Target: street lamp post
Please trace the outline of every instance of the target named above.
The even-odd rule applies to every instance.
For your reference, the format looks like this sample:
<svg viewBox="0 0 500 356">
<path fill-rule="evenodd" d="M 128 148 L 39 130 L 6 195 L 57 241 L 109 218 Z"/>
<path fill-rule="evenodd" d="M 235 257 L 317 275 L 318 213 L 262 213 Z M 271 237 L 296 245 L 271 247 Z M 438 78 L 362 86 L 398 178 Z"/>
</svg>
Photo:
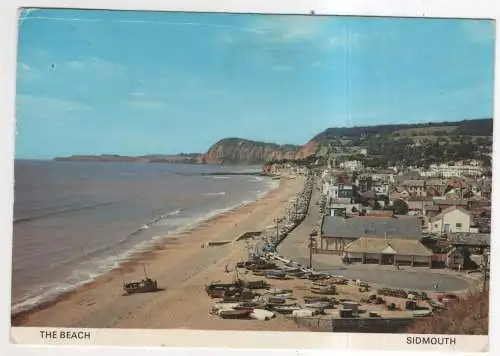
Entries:
<svg viewBox="0 0 500 356">
<path fill-rule="evenodd" d="M 312 231 L 309 235 L 309 268 L 312 268 L 312 263 L 313 249 L 315 241 L 315 235 L 317 235 L 313 232 Z"/>
<path fill-rule="evenodd" d="M 277 218 L 275 219 L 276 227 L 276 243 L 278 243 L 279 239 L 279 223 L 283 221 L 282 220 L 281 218 Z"/>
<path fill-rule="evenodd" d="M 482 291 L 485 293 L 487 292 L 488 286 L 489 274 L 490 270 L 489 266 L 489 255 L 485 253 L 483 256 L 484 263 L 483 278 L 483 287 Z"/>
</svg>

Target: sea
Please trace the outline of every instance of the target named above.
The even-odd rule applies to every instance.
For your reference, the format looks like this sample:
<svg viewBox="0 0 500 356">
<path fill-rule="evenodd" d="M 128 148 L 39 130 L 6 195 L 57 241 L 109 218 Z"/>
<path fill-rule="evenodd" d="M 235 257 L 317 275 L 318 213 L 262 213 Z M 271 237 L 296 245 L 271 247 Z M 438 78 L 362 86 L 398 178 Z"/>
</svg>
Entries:
<svg viewBox="0 0 500 356">
<path fill-rule="evenodd" d="M 256 200 L 277 186 L 277 182 L 254 174 L 260 171 L 259 166 L 222 166 L 152 163 L 116 163 L 15 160 L 15 174 L 12 271 L 12 313 L 31 308 L 92 280 L 115 267 L 136 251 L 158 241 L 191 229 L 210 218 Z"/>
</svg>

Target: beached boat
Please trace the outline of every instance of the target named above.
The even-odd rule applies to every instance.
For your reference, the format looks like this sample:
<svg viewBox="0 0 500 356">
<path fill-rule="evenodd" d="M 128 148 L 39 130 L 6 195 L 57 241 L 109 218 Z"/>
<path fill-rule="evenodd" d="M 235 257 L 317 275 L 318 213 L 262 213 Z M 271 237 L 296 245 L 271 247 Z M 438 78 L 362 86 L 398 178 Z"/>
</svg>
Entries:
<svg viewBox="0 0 500 356">
<path fill-rule="evenodd" d="M 317 309 L 326 309 L 331 308 L 331 302 L 317 301 L 315 302 L 309 302 L 304 304 L 304 308 Z"/>
<path fill-rule="evenodd" d="M 298 310 L 302 309 L 298 306 L 289 305 L 286 305 L 282 306 L 277 306 L 273 307 L 273 310 L 279 313 L 284 314 L 292 314 L 294 310 Z"/>
<path fill-rule="evenodd" d="M 249 281 L 245 283 L 245 287 L 251 289 L 265 289 L 269 288 L 269 284 L 264 280 L 259 280 L 257 281 Z"/>
<path fill-rule="evenodd" d="M 261 321 L 266 321 L 271 319 L 275 317 L 275 313 L 274 312 L 263 309 L 253 309 L 253 311 L 249 316 L 250 318 Z"/>
<path fill-rule="evenodd" d="M 271 304 L 284 304 L 286 302 L 286 298 L 273 297 L 269 297 L 268 299 L 268 303 Z"/>
<path fill-rule="evenodd" d="M 265 270 L 273 269 L 277 267 L 275 263 L 260 263 L 256 264 L 253 264 L 249 265 L 246 267 L 247 269 L 252 271 Z"/>
<path fill-rule="evenodd" d="M 292 316 L 295 317 L 310 317 L 314 316 L 316 312 L 315 310 L 307 309 L 300 309 L 292 311 Z"/>
<path fill-rule="evenodd" d="M 214 304 L 213 309 L 218 310 L 216 311 L 223 310 L 232 310 L 240 305 L 240 303 L 234 303 L 220 302 L 222 303 L 218 303 Z"/>
<path fill-rule="evenodd" d="M 123 289 L 127 295 L 128 294 L 145 293 L 154 292 L 159 290 L 156 279 L 155 281 L 149 278 L 146 278 L 139 281 L 126 283 L 123 285 Z"/>
<path fill-rule="evenodd" d="M 418 310 L 413 310 L 412 313 L 413 317 L 423 317 L 428 316 L 432 314 L 432 310 L 430 309 L 416 309 Z"/>
<path fill-rule="evenodd" d="M 431 306 L 433 310 L 442 310 L 446 309 L 446 306 L 442 303 L 438 301 L 434 300 L 430 300 L 426 302 Z"/>
<path fill-rule="evenodd" d="M 212 283 L 206 286 L 205 289 L 207 293 L 216 290 L 231 290 L 238 289 L 242 287 L 243 287 L 243 283 L 238 281 L 234 283 Z"/>
<path fill-rule="evenodd" d="M 122 276 L 123 285 L 122 287 L 126 295 L 141 293 L 146 293 L 155 292 L 160 290 L 158 287 L 157 280 L 154 280 L 148 277 L 145 266 L 144 267 L 144 278 L 138 281 L 134 281 L 126 283 L 123 279 L 123 273 Z"/>
<path fill-rule="evenodd" d="M 237 319 L 248 318 L 253 311 L 253 309 L 240 309 L 234 310 L 220 310 L 218 315 L 222 318 L 227 319 Z"/>
<path fill-rule="evenodd" d="M 332 295 L 336 294 L 336 290 L 335 285 L 331 285 L 329 286 L 325 286 L 323 287 L 319 286 L 315 286 L 311 287 L 310 291 L 313 293 L 317 294 Z"/>
<path fill-rule="evenodd" d="M 309 275 L 309 279 L 313 281 L 324 280 L 329 278 L 329 275 L 321 273 L 313 273 Z"/>
<path fill-rule="evenodd" d="M 286 272 L 279 270 L 269 270 L 271 271 L 266 271 L 265 274 L 266 278 L 279 279 L 286 279 Z"/>
</svg>

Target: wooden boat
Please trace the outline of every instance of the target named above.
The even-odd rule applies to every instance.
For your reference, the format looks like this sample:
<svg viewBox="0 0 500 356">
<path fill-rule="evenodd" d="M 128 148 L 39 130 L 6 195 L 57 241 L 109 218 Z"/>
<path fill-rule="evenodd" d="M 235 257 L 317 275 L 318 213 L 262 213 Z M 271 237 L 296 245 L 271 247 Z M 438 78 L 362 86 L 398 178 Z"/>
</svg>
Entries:
<svg viewBox="0 0 500 356">
<path fill-rule="evenodd" d="M 246 266 L 247 269 L 252 271 L 263 270 L 273 269 L 277 267 L 275 263 L 270 263 L 262 263 Z"/>
<path fill-rule="evenodd" d="M 287 279 L 286 274 L 284 271 L 280 271 L 274 270 L 272 271 L 266 271 L 265 274 L 266 278 L 279 279 Z"/>
<path fill-rule="evenodd" d="M 309 302 L 304 304 L 304 308 L 315 309 L 327 309 L 331 307 L 331 303 L 329 302 L 315 301 L 317 302 Z"/>
<path fill-rule="evenodd" d="M 254 300 L 250 301 L 246 301 L 238 303 L 238 306 L 234 308 L 262 308 L 265 304 L 265 303 L 259 300 Z"/>
<path fill-rule="evenodd" d="M 314 273 L 309 275 L 309 279 L 315 281 L 319 280 L 323 280 L 329 278 L 329 276 L 325 274 L 319 273 L 314 274 Z"/>
<path fill-rule="evenodd" d="M 126 283 L 123 285 L 123 289 L 125 292 L 127 294 L 146 293 L 158 291 L 159 289 L 157 285 L 157 281 L 149 278 L 146 278 L 139 281 L 132 282 Z"/>
<path fill-rule="evenodd" d="M 228 290 L 237 289 L 243 287 L 243 283 L 241 282 L 236 282 L 234 283 L 224 283 L 226 284 L 220 283 L 212 283 L 206 286 L 205 289 L 207 293 L 211 291 L 218 290 Z"/>
<path fill-rule="evenodd" d="M 219 315 L 221 318 L 228 319 L 237 319 L 248 318 L 249 316 L 253 311 L 253 309 L 234 309 L 232 310 L 223 310 L 219 311 Z"/>
<path fill-rule="evenodd" d="M 413 317 L 423 317 L 428 316 L 432 314 L 432 310 L 430 309 L 416 309 L 418 310 L 413 310 L 412 313 Z"/>
<path fill-rule="evenodd" d="M 292 293 L 290 292 L 286 293 L 284 293 L 273 295 L 277 298 L 290 298 L 292 297 Z"/>
<path fill-rule="evenodd" d="M 438 301 L 433 300 L 429 300 L 427 303 L 430 305 L 433 310 L 442 310 L 446 309 L 446 306 L 442 303 Z"/>
<path fill-rule="evenodd" d="M 284 314 L 292 314 L 294 310 L 300 310 L 301 308 L 297 306 L 295 306 L 289 305 L 291 306 L 286 305 L 284 306 L 277 306 L 273 307 L 273 310 L 279 313 Z"/>
<path fill-rule="evenodd" d="M 123 273 L 122 276 L 123 285 L 122 287 L 126 295 L 141 293 L 146 293 L 155 292 L 159 290 L 157 283 L 157 280 L 154 280 L 148 277 L 145 266 L 144 266 L 144 278 L 138 281 L 134 281 L 126 283 L 123 279 Z"/>
<path fill-rule="evenodd" d="M 305 303 L 318 302 L 324 302 L 335 303 L 337 302 L 335 298 L 333 297 L 323 296 L 319 296 L 315 295 L 317 296 L 306 296 L 303 298 Z"/>
<path fill-rule="evenodd" d="M 274 288 L 269 290 L 268 293 L 272 295 L 276 295 L 286 293 L 291 293 L 294 291 L 290 289 L 282 289 Z"/>
<path fill-rule="evenodd" d="M 311 292 L 317 294 L 332 295 L 336 294 L 336 289 L 334 285 L 330 286 L 324 287 L 320 287 L 316 286 L 311 287 Z"/>
<path fill-rule="evenodd" d="M 274 312 L 263 309 L 254 309 L 252 313 L 248 316 L 253 319 L 263 321 L 269 320 L 275 317 L 275 313 Z"/>
<path fill-rule="evenodd" d="M 273 304 L 284 304 L 286 302 L 286 298 L 272 297 L 271 296 L 268 300 L 268 303 Z"/>
<path fill-rule="evenodd" d="M 224 298 L 226 293 L 226 291 L 224 290 L 212 290 L 214 291 L 209 291 L 208 294 L 211 298 Z"/>
<path fill-rule="evenodd" d="M 245 287 L 249 288 L 250 289 L 266 289 L 270 286 L 269 285 L 266 280 L 259 280 L 257 281 L 250 281 L 246 283 L 245 282 Z"/>
</svg>

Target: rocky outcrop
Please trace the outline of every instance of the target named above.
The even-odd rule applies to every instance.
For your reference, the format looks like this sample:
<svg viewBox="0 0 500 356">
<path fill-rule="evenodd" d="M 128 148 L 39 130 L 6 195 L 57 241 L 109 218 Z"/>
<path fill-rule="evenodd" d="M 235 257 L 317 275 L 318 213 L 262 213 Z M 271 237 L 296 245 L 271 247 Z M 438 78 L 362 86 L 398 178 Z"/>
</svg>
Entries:
<svg viewBox="0 0 500 356">
<path fill-rule="evenodd" d="M 238 138 L 227 138 L 219 141 L 210 147 L 208 151 L 203 157 L 203 162 L 207 164 L 261 164 L 271 160 L 284 159 L 295 159 L 303 155 L 301 151 L 301 146 L 287 145 L 279 145 L 272 143 L 254 141 Z"/>
</svg>

